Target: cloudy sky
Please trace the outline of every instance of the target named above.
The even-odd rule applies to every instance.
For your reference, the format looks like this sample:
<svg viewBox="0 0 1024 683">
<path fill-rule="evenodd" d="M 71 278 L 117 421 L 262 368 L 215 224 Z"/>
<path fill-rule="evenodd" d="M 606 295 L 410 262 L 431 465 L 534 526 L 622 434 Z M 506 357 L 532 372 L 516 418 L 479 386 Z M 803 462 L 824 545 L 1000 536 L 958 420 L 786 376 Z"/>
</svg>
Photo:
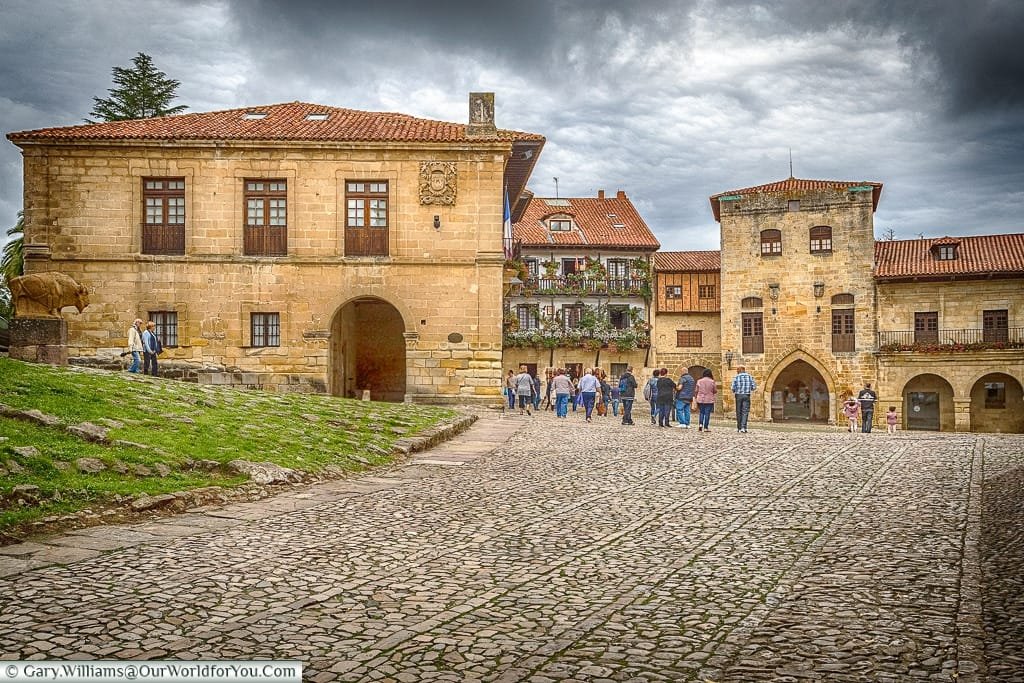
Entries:
<svg viewBox="0 0 1024 683">
<path fill-rule="evenodd" d="M 91 112 L 93 96 L 106 96 L 113 66 L 128 66 L 137 52 L 146 52 L 167 75 L 181 81 L 177 103 L 199 111 L 299 100 L 372 111 L 395 111 L 447 121 L 466 122 L 468 91 L 495 91 L 498 127 L 541 133 L 548 139 L 529 186 L 539 196 L 564 196 L 589 196 L 599 189 L 626 190 L 666 249 L 718 249 L 718 228 L 710 212 L 708 195 L 788 177 L 790 148 L 796 177 L 880 181 L 885 185 L 875 220 L 877 237 L 892 228 L 897 238 L 1024 231 L 1024 3 L 1020 0 L 764 0 L 518 0 L 511 2 L 392 0 L 89 0 L 0 0 L 0 126 L 4 132 L 79 123 Z M 0 227 L 11 226 L 21 205 L 21 161 L 18 149 L 5 140 L 0 142 Z"/>
</svg>

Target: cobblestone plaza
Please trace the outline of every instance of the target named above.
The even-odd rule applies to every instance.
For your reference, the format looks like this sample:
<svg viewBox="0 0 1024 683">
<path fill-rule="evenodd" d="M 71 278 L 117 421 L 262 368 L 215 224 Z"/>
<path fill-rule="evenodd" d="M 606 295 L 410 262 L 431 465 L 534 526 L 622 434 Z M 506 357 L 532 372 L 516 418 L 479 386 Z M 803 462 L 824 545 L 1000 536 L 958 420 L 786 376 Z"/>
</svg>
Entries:
<svg viewBox="0 0 1024 683">
<path fill-rule="evenodd" d="M 493 452 L 433 451 L 386 472 L 287 492 L 275 498 L 121 527 L 84 530 L 61 540 L 65 564 L 42 566 L 45 541 L 4 552 L 9 574 L 0 580 L 0 653 L 7 659 L 177 658 L 184 659 L 270 658 L 303 660 L 307 679 L 318 681 L 905 681 L 1023 680 L 1020 561 L 1003 550 L 1021 546 L 1018 469 L 1024 464 L 1024 437 L 960 434 L 753 430 L 741 435 L 722 421 L 706 434 L 598 418 L 589 426 L 571 413 L 568 421 L 549 416 L 486 418 L 471 430 Z M 984 543 L 989 523 L 998 530 L 991 549 Z M 1001 486 L 983 501 L 982 492 L 990 480 Z"/>
</svg>

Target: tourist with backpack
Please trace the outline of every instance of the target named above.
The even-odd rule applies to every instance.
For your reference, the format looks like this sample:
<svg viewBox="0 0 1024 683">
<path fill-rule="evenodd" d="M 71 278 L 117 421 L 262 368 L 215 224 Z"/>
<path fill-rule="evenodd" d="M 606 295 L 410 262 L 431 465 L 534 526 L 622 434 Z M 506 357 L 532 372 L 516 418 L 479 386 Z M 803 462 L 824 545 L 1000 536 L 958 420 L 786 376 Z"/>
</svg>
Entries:
<svg viewBox="0 0 1024 683">
<path fill-rule="evenodd" d="M 651 419 L 651 424 L 657 424 L 657 397 L 658 395 L 657 382 L 660 375 L 660 369 L 655 369 L 652 377 L 645 384 L 643 397 L 650 403 Z"/>
<path fill-rule="evenodd" d="M 622 425 L 633 425 L 632 414 L 633 403 L 635 399 L 635 394 L 637 386 L 636 380 L 632 373 L 632 366 L 627 366 L 626 370 L 620 378 L 619 383 L 619 392 L 623 407 Z"/>
<path fill-rule="evenodd" d="M 691 418 L 691 407 L 696 389 L 696 380 L 684 369 L 676 386 L 675 404 L 676 420 L 681 428 L 685 429 L 689 429 Z"/>
</svg>

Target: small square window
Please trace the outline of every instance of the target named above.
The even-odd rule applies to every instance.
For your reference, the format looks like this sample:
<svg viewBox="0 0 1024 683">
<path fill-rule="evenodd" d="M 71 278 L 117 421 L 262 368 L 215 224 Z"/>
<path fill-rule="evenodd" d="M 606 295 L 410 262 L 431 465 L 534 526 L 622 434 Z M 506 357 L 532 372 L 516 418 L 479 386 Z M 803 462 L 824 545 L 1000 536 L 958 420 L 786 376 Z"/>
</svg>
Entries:
<svg viewBox="0 0 1024 683">
<path fill-rule="evenodd" d="M 698 299 L 714 299 L 716 295 L 716 285 L 698 285 Z"/>
<path fill-rule="evenodd" d="M 956 247 L 951 245 L 943 245 L 938 247 L 938 260 L 956 260 Z"/>
<path fill-rule="evenodd" d="M 793 212 L 798 212 L 800 209 L 800 200 L 788 200 L 788 211 Z"/>
<path fill-rule="evenodd" d="M 679 285 L 672 285 L 670 286 L 666 286 L 665 291 L 666 299 L 682 299 L 682 287 Z"/>
<path fill-rule="evenodd" d="M 251 346 L 256 347 L 276 347 L 280 346 L 280 313 L 251 313 Z"/>
</svg>

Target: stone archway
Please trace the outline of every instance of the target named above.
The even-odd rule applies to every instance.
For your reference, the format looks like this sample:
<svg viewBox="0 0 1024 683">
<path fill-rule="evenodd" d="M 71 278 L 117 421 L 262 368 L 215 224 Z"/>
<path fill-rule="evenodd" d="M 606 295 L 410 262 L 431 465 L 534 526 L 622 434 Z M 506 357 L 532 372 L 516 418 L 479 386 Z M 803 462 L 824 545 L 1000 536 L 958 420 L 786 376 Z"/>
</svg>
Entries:
<svg viewBox="0 0 1024 683">
<path fill-rule="evenodd" d="M 777 374 L 771 388 L 771 416 L 773 422 L 785 421 L 789 420 L 824 423 L 829 422 L 831 417 L 831 405 L 829 387 L 821 373 L 805 360 L 799 359 L 793 361 Z"/>
<path fill-rule="evenodd" d="M 374 297 L 359 297 L 344 304 L 335 314 L 331 327 L 331 394 L 360 399 L 364 390 L 369 390 L 371 400 L 401 402 L 405 399 L 407 382 L 405 323 L 399 310 L 385 300 Z"/>
<path fill-rule="evenodd" d="M 938 431 L 955 431 L 955 421 L 954 391 L 949 382 L 941 376 L 926 373 L 914 377 L 905 384 L 902 392 L 903 402 L 903 423 L 906 430 Z"/>
<path fill-rule="evenodd" d="M 1024 392 L 1020 383 L 1012 376 L 1002 373 L 990 373 L 977 380 L 971 390 L 970 414 L 971 420 L 971 431 L 979 432 L 1024 433 Z"/>
</svg>

